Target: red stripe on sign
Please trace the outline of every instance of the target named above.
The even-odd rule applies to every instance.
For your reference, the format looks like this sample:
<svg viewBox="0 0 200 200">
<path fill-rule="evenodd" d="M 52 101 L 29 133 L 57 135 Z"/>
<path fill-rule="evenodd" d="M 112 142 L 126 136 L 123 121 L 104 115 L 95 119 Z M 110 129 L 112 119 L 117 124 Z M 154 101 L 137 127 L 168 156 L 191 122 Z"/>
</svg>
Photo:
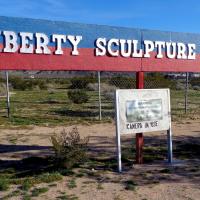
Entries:
<svg viewBox="0 0 200 200">
<path fill-rule="evenodd" d="M 39 54 L 32 54 L 10 53 L 0 53 L 0 69 L 3 70 L 81 70 L 104 71 L 141 71 L 141 58 L 126 58 L 120 57 L 98 56 L 94 56 L 94 49 L 88 48 L 79 48 L 79 56 L 71 56 L 71 48 L 63 48 L 64 54 L 62 55 L 57 55 L 53 54 L 49 55 Z M 49 48 L 54 52 L 55 48 Z"/>
<path fill-rule="evenodd" d="M 151 58 L 143 58 L 142 61 L 142 71 L 151 72 L 151 71 L 170 72 L 200 72 L 200 54 L 197 54 L 195 60 L 181 59 L 170 59 L 166 57 L 167 56 L 163 54 L 164 57 L 162 58 L 156 58 L 156 53 L 155 52 L 151 53 Z"/>
<path fill-rule="evenodd" d="M 170 59 L 165 56 L 162 59 L 156 58 L 156 52 L 151 53 L 151 58 L 125 58 L 120 56 L 116 57 L 107 56 L 95 56 L 94 49 L 90 48 L 79 48 L 79 56 L 71 56 L 71 48 L 63 48 L 64 54 L 62 55 L 57 55 L 53 54 L 49 55 L 39 54 L 32 54 L 10 53 L 6 53 L 0 52 L 0 70 L 68 70 L 101 71 L 131 71 L 136 72 L 142 71 L 151 72 L 155 71 L 166 72 L 187 72 L 200 72 L 200 54 L 197 55 L 195 60 L 179 59 Z M 55 49 L 49 47 L 53 53 Z M 0 48 L 2 48 L 1 44 Z"/>
</svg>

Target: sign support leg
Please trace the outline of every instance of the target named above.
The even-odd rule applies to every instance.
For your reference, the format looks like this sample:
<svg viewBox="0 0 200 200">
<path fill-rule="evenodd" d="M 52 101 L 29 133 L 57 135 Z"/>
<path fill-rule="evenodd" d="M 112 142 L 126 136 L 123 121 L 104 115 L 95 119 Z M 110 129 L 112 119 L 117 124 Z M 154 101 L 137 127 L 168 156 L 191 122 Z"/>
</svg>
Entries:
<svg viewBox="0 0 200 200">
<path fill-rule="evenodd" d="M 120 131 L 119 114 L 118 99 L 118 93 L 117 90 L 115 94 L 116 110 L 116 138 L 117 148 L 117 152 L 118 168 L 118 172 L 120 173 L 122 172 L 122 168 L 121 155 L 121 144 Z"/>
<path fill-rule="evenodd" d="M 143 152 L 144 140 L 143 133 L 137 133 L 136 136 L 136 160 L 137 164 L 143 164 Z"/>
<path fill-rule="evenodd" d="M 144 140 L 143 133 L 137 133 L 136 136 L 136 163 L 139 164 L 143 164 L 143 152 Z M 139 89 L 143 89 L 144 87 L 144 72 L 137 72 L 136 75 L 136 88 Z"/>
<path fill-rule="evenodd" d="M 122 172 L 122 168 L 121 155 L 121 141 L 120 134 L 117 130 L 117 138 L 116 136 L 117 140 L 117 152 L 118 158 L 117 156 L 118 164 L 118 172 L 121 173 Z"/>
<path fill-rule="evenodd" d="M 167 130 L 167 137 L 168 151 L 168 163 L 170 163 L 171 164 L 173 159 L 172 144 L 172 135 L 171 126 L 169 130 Z"/>
</svg>

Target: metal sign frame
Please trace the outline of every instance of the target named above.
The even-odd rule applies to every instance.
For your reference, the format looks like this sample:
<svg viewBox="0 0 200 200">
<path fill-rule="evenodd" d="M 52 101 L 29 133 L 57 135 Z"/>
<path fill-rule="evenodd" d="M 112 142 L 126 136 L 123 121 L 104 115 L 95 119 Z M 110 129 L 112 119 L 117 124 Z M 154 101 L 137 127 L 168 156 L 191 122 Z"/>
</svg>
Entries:
<svg viewBox="0 0 200 200">
<path fill-rule="evenodd" d="M 119 96 L 119 90 L 116 90 L 115 95 L 115 101 L 116 125 L 116 140 L 117 152 L 118 168 L 118 172 L 121 173 L 122 171 L 121 153 L 121 141 L 120 124 L 120 115 Z M 172 137 L 171 122 L 171 118 L 170 116 L 169 125 L 169 129 L 165 130 L 167 131 L 167 136 L 168 154 L 168 163 L 172 163 L 173 158 L 172 141 Z M 168 107 L 169 111 L 171 110 L 170 97 L 168 100 Z M 154 89 L 150 89 L 152 93 L 152 91 Z M 142 89 L 138 90 L 141 91 Z M 146 88 L 145 90 L 147 90 Z"/>
</svg>

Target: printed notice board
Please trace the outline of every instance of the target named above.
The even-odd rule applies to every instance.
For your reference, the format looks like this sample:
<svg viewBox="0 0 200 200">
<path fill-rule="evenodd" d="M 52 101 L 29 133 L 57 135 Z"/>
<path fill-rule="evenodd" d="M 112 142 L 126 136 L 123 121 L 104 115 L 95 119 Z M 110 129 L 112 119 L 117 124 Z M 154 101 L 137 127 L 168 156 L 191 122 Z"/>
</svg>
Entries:
<svg viewBox="0 0 200 200">
<path fill-rule="evenodd" d="M 142 89 L 138 90 L 134 89 L 127 89 L 123 90 L 116 90 L 116 96 L 117 106 L 116 106 L 118 114 L 118 119 L 120 134 L 138 133 L 143 132 L 147 132 L 167 130 L 169 129 L 171 124 L 170 101 L 170 93 L 169 89 Z"/>
</svg>

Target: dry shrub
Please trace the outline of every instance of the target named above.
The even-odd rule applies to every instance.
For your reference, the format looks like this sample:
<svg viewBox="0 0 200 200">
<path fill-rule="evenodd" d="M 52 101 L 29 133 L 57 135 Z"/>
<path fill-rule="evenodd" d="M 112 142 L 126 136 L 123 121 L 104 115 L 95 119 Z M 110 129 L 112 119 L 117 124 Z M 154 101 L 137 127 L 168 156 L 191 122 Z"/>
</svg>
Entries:
<svg viewBox="0 0 200 200">
<path fill-rule="evenodd" d="M 63 131 L 58 135 L 53 136 L 52 135 L 51 140 L 53 147 L 53 149 L 55 153 L 55 160 L 59 167 L 64 167 L 68 169 L 69 169 L 78 164 L 87 160 L 87 153 L 86 155 L 87 149 L 87 145 L 89 141 L 89 138 L 87 137 L 81 139 L 77 127 L 74 127 L 71 131 L 67 132 L 66 132 L 64 128 Z"/>
<path fill-rule="evenodd" d="M 89 99 L 89 97 L 86 92 L 86 91 L 78 89 L 74 89 L 76 90 L 69 90 L 67 94 L 68 94 L 68 98 L 71 99 L 69 100 L 76 104 L 78 104 L 87 103 Z"/>
<path fill-rule="evenodd" d="M 4 83 L 0 83 L 0 96 L 5 96 L 6 94 L 6 85 Z"/>
<path fill-rule="evenodd" d="M 113 92 L 118 88 L 116 86 L 107 84 L 105 83 L 101 83 L 101 89 L 100 87 L 101 91 L 101 92 L 105 93 L 109 92 Z M 98 91 L 98 83 L 89 83 L 88 85 L 88 89 L 91 91 Z"/>
<path fill-rule="evenodd" d="M 109 101 L 114 101 L 115 94 L 115 90 L 118 89 L 115 85 L 110 85 L 106 83 L 101 83 L 101 89 L 100 87 L 101 92 L 105 98 Z M 88 84 L 88 89 L 92 91 L 98 91 L 98 83 L 92 83 Z"/>
<path fill-rule="evenodd" d="M 89 83 L 93 83 L 97 80 L 95 78 L 91 77 L 75 77 L 70 80 L 71 82 L 70 90 L 71 89 L 86 89 Z"/>
</svg>

